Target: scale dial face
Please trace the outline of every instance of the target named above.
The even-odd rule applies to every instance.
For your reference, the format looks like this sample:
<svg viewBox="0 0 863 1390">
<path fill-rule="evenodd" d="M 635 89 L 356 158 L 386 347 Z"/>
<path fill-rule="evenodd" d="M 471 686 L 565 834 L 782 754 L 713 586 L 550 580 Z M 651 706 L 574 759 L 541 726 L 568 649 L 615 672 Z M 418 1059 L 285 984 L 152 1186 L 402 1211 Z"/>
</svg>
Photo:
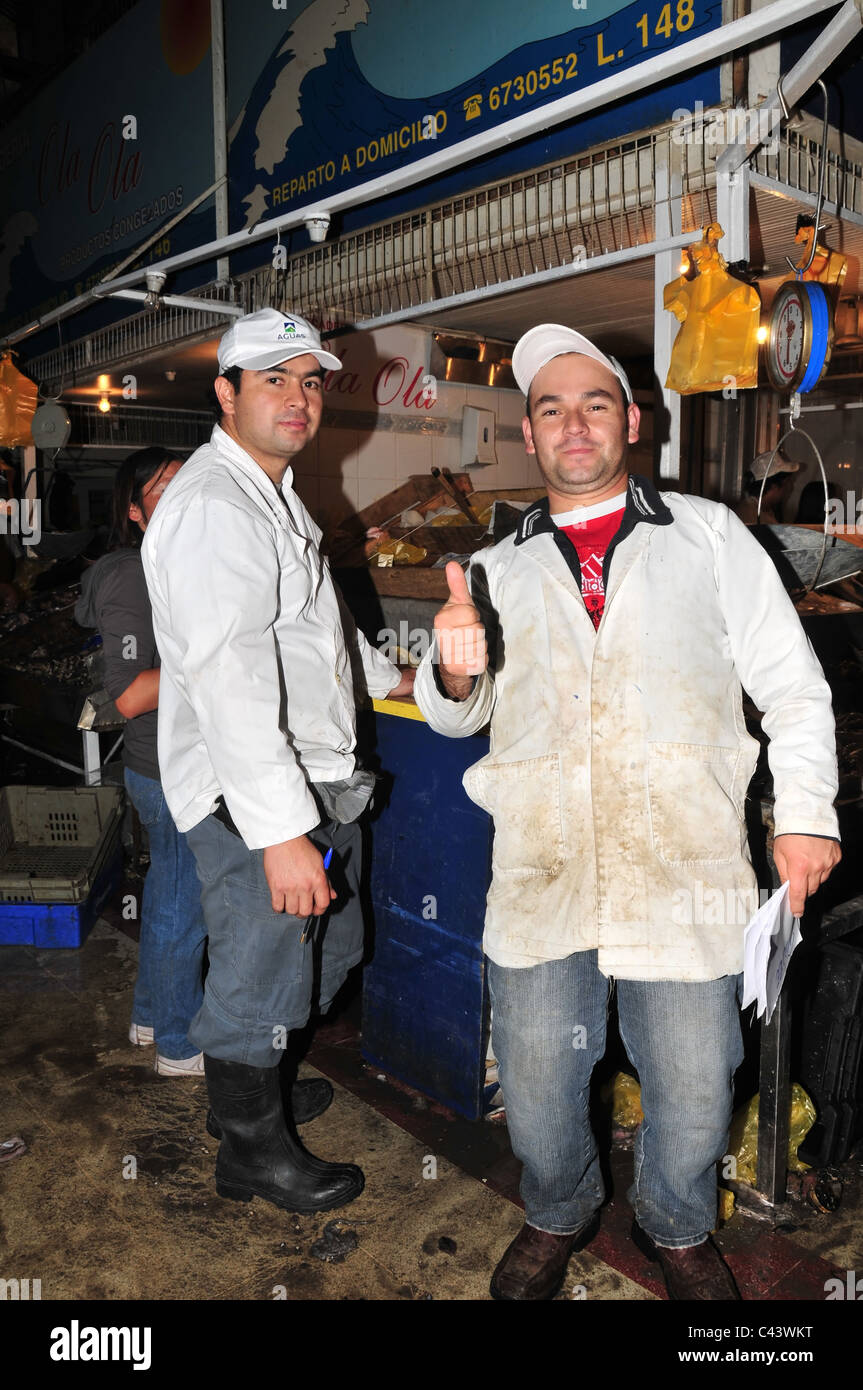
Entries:
<svg viewBox="0 0 863 1390">
<path fill-rule="evenodd" d="M 803 354 L 804 338 L 804 317 L 803 306 L 797 296 L 788 296 L 781 307 L 776 323 L 775 354 L 777 370 L 786 383 L 791 381 L 798 369 Z"/>
<path fill-rule="evenodd" d="M 767 368 L 772 385 L 779 391 L 793 393 L 801 389 L 808 391 L 819 381 L 829 361 L 833 341 L 832 306 L 821 284 L 793 280 L 780 286 L 771 312 L 767 350 Z"/>
</svg>

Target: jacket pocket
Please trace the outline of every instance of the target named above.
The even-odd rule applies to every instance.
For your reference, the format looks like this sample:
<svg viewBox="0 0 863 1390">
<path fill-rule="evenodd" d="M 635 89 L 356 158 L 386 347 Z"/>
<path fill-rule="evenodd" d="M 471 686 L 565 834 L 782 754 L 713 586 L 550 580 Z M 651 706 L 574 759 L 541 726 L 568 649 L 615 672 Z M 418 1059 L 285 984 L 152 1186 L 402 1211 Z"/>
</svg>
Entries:
<svg viewBox="0 0 863 1390">
<path fill-rule="evenodd" d="M 536 758 L 506 763 L 477 763 L 464 774 L 463 784 L 468 795 L 494 819 L 493 872 L 502 874 L 549 875 L 558 871 L 565 858 L 562 825 L 559 758 L 555 753 Z"/>
<path fill-rule="evenodd" d="M 729 863 L 741 855 L 743 807 L 736 804 L 733 796 L 734 776 L 739 754 L 737 749 L 699 744 L 655 743 L 648 745 L 648 795 L 653 847 L 660 861 L 672 865 L 694 862 Z"/>
</svg>

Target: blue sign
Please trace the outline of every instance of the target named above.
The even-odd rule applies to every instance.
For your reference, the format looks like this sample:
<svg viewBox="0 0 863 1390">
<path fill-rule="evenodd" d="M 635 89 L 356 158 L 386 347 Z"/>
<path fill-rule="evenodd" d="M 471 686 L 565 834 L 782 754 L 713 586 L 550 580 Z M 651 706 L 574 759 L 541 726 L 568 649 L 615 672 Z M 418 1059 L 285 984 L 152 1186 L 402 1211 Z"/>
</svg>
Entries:
<svg viewBox="0 0 863 1390">
<path fill-rule="evenodd" d="M 631 69 L 722 24 L 722 0 L 484 0 L 277 0 L 257 6 L 252 24 L 247 0 L 225 0 L 231 232 L 360 184 L 593 84 L 622 69 Z M 142 0 L 9 124 L 0 140 L 0 192 L 11 213 L 0 241 L 0 331 L 8 331 L 88 289 L 213 183 L 212 86 L 208 0 Z M 719 100 L 719 65 L 715 64 L 454 169 L 434 182 L 434 199 L 565 156 L 607 139 L 668 120 L 680 106 Z M 213 198 L 147 250 L 146 262 L 162 259 L 215 238 Z M 347 230 L 430 200 L 428 185 L 347 212 L 340 225 Z M 76 335 L 129 311 L 103 302 L 75 320 Z M 194 265 L 172 279 L 170 289 L 179 290 L 204 281 L 214 268 Z M 235 273 L 262 263 L 261 247 L 231 256 Z M 46 343 L 32 339 L 30 351 L 44 351 Z"/>
<path fill-rule="evenodd" d="M 291 19 L 264 64 L 233 129 L 231 147 L 232 230 L 254 225 L 264 217 L 306 205 L 413 161 L 599 81 L 611 73 L 635 66 L 721 25 L 722 0 L 590 0 L 564 7 L 559 0 L 534 0 L 533 4 L 424 0 L 316 0 Z M 716 67 L 701 78 L 700 94 L 707 104 L 718 97 Z M 238 11 L 230 10 L 229 53 L 244 42 Z M 679 92 L 667 89 L 664 115 L 669 118 L 679 101 Z"/>
</svg>

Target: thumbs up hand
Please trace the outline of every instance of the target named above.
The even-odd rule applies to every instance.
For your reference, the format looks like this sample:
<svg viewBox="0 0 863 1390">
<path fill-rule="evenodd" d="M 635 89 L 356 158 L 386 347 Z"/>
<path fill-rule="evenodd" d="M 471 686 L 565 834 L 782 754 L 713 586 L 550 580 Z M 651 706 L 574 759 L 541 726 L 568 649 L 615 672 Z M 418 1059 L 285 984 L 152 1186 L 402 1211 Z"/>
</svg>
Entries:
<svg viewBox="0 0 863 1390">
<path fill-rule="evenodd" d="M 485 633 L 478 611 L 472 601 L 464 572 L 458 562 L 452 561 L 446 565 L 446 575 L 449 591 L 447 602 L 435 617 L 434 623 L 440 657 L 440 673 L 442 681 L 449 694 L 458 699 L 467 698 L 473 687 L 473 677 L 481 674 L 486 668 L 488 660 Z"/>
</svg>

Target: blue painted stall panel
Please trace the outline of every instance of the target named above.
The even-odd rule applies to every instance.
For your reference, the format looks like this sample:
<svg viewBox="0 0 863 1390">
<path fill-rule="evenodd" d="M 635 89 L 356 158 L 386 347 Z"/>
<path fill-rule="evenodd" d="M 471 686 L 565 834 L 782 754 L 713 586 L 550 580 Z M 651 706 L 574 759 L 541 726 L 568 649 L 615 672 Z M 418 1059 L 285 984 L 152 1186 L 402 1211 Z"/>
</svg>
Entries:
<svg viewBox="0 0 863 1390">
<path fill-rule="evenodd" d="M 362 1054 L 381 1069 L 469 1118 L 481 1117 L 487 1040 L 487 1013 L 482 935 L 490 868 L 491 820 L 467 798 L 460 781 L 465 769 L 489 751 L 486 737 L 451 740 L 434 734 L 421 719 L 377 713 L 377 749 L 383 771 L 393 778 L 389 802 L 372 823 L 371 892 L 374 916 L 373 954 L 364 974 Z"/>
</svg>

